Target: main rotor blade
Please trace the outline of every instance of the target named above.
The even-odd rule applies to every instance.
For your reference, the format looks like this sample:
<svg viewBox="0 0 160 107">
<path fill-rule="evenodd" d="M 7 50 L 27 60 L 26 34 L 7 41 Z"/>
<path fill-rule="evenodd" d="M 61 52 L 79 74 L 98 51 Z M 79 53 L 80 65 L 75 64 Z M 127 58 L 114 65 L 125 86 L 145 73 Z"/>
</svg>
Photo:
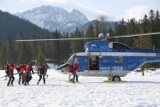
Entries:
<svg viewBox="0 0 160 107">
<path fill-rule="evenodd" d="M 156 35 L 160 34 L 160 32 L 153 32 L 155 33 L 150 33 L 136 34 L 126 35 L 112 36 L 108 36 L 107 39 L 116 38 L 123 38 L 132 37 L 143 36 L 152 35 Z"/>
<path fill-rule="evenodd" d="M 83 40 L 96 39 L 100 39 L 97 37 L 89 37 L 87 38 L 65 38 L 51 39 L 35 39 L 21 40 L 14 40 L 17 42 L 28 42 L 41 41 L 60 41 L 73 40 Z"/>
</svg>

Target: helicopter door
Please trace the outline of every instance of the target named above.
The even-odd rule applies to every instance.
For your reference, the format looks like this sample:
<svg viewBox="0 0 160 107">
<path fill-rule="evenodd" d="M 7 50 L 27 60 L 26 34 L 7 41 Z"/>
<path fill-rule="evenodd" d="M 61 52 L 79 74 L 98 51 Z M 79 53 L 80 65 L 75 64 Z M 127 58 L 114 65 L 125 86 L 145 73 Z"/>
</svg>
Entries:
<svg viewBox="0 0 160 107">
<path fill-rule="evenodd" d="M 89 71 L 92 70 L 99 70 L 99 56 L 91 55 L 89 55 L 88 58 L 88 67 Z"/>
</svg>

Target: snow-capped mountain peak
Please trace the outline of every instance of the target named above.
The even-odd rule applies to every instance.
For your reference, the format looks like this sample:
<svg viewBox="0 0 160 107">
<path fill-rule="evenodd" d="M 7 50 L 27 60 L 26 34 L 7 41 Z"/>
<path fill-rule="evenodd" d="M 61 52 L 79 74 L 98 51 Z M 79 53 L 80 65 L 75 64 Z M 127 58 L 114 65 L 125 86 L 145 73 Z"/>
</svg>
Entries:
<svg viewBox="0 0 160 107">
<path fill-rule="evenodd" d="M 69 32 L 74 28 L 78 26 L 80 26 L 88 22 L 88 20 L 86 16 L 78 10 L 74 9 L 70 12 L 69 12 L 64 9 L 60 7 L 48 6 L 42 5 L 44 6 L 33 8 L 35 9 L 25 11 L 25 12 L 15 14 L 21 18 L 27 19 L 28 20 L 37 25 L 43 28 L 45 28 L 51 31 L 54 31 L 56 29 L 63 31 L 69 31 Z"/>
</svg>

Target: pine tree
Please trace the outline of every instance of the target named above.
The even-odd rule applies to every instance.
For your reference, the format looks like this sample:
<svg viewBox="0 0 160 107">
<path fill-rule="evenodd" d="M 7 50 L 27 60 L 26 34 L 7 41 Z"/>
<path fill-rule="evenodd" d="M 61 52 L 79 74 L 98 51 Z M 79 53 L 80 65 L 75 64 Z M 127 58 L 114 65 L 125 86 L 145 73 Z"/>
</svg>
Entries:
<svg viewBox="0 0 160 107">
<path fill-rule="evenodd" d="M 134 40 L 134 46 L 138 48 L 151 48 L 152 46 L 152 41 L 150 36 L 145 36 L 147 37 L 136 37 Z M 138 27 L 139 30 L 137 30 L 141 33 L 144 33 L 148 31 L 147 27 L 148 28 L 149 28 L 148 24 L 149 26 L 149 22 L 146 15 L 145 14 L 144 18 L 141 23 Z M 146 64 L 141 67 L 142 74 L 144 77 L 144 70 L 147 68 L 149 68 L 153 65 L 149 64 Z"/>
<path fill-rule="evenodd" d="M 60 57 L 61 52 L 60 45 L 60 41 L 54 41 L 52 47 L 53 45 L 53 51 L 52 49 L 53 55 L 53 57 L 52 57 L 54 61 L 55 64 L 59 64 L 61 60 L 60 58 L 61 56 Z M 60 38 L 60 34 L 61 36 L 60 32 L 58 32 L 57 28 L 54 33 L 53 31 L 53 38 L 56 39 Z"/>
<path fill-rule="evenodd" d="M 160 31 L 160 16 L 159 11 L 156 11 L 155 22 L 155 29 L 157 32 Z"/>
<path fill-rule="evenodd" d="M 100 33 L 99 25 L 99 21 L 97 19 L 96 22 L 95 33 L 96 37 L 98 37 Z"/>
<path fill-rule="evenodd" d="M 122 21 L 118 22 L 116 22 L 115 29 L 115 35 L 120 35 L 118 36 L 125 35 L 127 32 L 127 28 L 126 23 L 123 18 Z M 121 42 L 127 44 L 128 40 L 128 38 L 123 38 L 121 39 L 116 39 L 116 41 Z"/>
<path fill-rule="evenodd" d="M 39 65 L 45 63 L 44 52 L 41 46 L 38 46 L 38 52 L 39 54 L 37 56 L 37 65 Z"/>
<path fill-rule="evenodd" d="M 29 52 L 31 52 L 31 54 L 30 61 L 34 61 L 34 64 L 36 62 L 37 58 L 37 53 L 38 55 L 37 49 L 38 43 L 36 42 L 29 42 Z M 35 29 L 33 29 L 30 39 L 37 39 L 37 35 Z"/>
<path fill-rule="evenodd" d="M 24 42 L 16 42 L 16 50 L 15 48 L 16 52 L 16 63 L 27 63 L 26 58 L 27 60 L 26 54 L 27 54 Z M 17 35 L 16 39 L 22 40 L 23 38 L 23 36 L 21 32 L 20 31 Z"/>
<path fill-rule="evenodd" d="M 43 50 L 44 56 L 46 59 L 50 59 L 50 57 L 52 54 L 51 53 L 52 47 L 51 43 L 54 41 L 45 41 L 43 44 L 44 49 Z M 50 39 L 50 33 L 48 31 L 45 35 L 44 39 Z"/>
<path fill-rule="evenodd" d="M 94 37 L 94 30 L 92 24 L 90 23 L 87 30 L 85 35 L 87 36 L 85 37 Z"/>
<path fill-rule="evenodd" d="M 7 62 L 11 63 L 12 61 L 14 64 L 15 58 L 14 45 L 13 40 L 11 38 L 7 38 L 9 39 L 6 41 L 6 58 Z"/>
<path fill-rule="evenodd" d="M 155 32 L 159 32 L 160 30 L 160 16 L 158 10 L 156 13 L 154 24 L 154 27 L 155 25 L 154 30 Z M 152 37 L 154 45 L 155 45 L 155 48 L 160 48 L 160 35 L 154 35 L 156 36 L 153 35 Z"/>
<path fill-rule="evenodd" d="M 0 62 L 1 66 L 5 66 L 8 62 L 7 61 L 6 55 L 7 51 L 6 53 L 7 47 L 7 42 L 5 41 L 1 41 L 0 55 Z"/>
<path fill-rule="evenodd" d="M 71 45 L 72 49 L 72 53 L 75 53 L 84 51 L 83 45 L 83 41 L 81 40 L 73 40 Z M 80 32 L 78 28 L 77 27 L 74 33 L 74 36 L 72 37 L 77 38 L 81 38 L 82 37 L 82 33 Z"/>
<path fill-rule="evenodd" d="M 149 17 L 150 25 L 150 32 L 154 32 L 155 30 L 155 14 L 153 10 L 152 9 L 149 13 Z"/>
</svg>

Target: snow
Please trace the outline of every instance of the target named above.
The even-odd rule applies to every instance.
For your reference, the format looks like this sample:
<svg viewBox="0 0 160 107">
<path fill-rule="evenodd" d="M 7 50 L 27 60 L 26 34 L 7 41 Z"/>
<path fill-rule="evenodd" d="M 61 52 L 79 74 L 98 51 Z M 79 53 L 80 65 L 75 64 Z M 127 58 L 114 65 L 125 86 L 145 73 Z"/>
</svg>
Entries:
<svg viewBox="0 0 160 107">
<path fill-rule="evenodd" d="M 148 72 L 145 76 L 141 76 L 141 74 L 133 72 L 122 78 L 125 82 L 102 82 L 108 78 L 102 77 L 84 77 L 80 76 L 79 79 L 80 82 L 75 84 L 63 82 L 68 79 L 68 75 L 63 74 L 56 72 L 53 68 L 47 71 L 49 76 L 46 80 L 46 86 L 41 81 L 40 85 L 36 85 L 38 78 L 37 74 L 33 74 L 33 78 L 31 81 L 29 86 L 18 85 L 18 75 L 15 75 L 15 79 L 14 86 L 7 87 L 7 81 L 9 80 L 4 80 L 4 78 L 0 78 L 0 106 L 3 107 L 156 107 L 160 106 L 160 70 L 156 70 L 155 72 Z M 0 70 L 0 77 L 4 76 L 5 74 L 3 70 Z"/>
</svg>

